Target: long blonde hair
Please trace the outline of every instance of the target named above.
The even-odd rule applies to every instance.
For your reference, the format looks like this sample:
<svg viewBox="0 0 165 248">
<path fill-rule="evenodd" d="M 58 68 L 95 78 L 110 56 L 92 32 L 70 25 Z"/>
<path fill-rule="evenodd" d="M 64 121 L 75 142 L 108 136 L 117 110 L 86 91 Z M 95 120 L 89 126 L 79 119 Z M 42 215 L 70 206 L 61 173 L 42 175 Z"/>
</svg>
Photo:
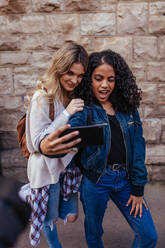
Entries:
<svg viewBox="0 0 165 248">
<path fill-rule="evenodd" d="M 47 91 L 46 97 L 48 97 L 49 101 L 63 99 L 62 89 L 60 83 L 60 76 L 68 72 L 73 63 L 81 63 L 83 66 L 85 71 L 87 69 L 88 61 L 88 55 L 84 48 L 80 45 L 73 41 L 66 41 L 63 46 L 56 51 L 54 56 L 45 74 L 37 82 L 37 90 L 39 89 L 43 89 Z"/>
</svg>

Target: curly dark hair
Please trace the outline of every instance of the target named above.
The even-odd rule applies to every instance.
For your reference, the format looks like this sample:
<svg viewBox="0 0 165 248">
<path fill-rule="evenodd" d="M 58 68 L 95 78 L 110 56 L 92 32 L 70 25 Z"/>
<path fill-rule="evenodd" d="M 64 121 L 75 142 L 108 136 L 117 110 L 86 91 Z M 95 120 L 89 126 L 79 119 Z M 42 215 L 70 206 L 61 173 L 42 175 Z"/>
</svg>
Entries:
<svg viewBox="0 0 165 248">
<path fill-rule="evenodd" d="M 132 72 L 127 64 L 123 58 L 117 53 L 111 50 L 104 50 L 104 51 L 92 53 L 89 57 L 89 61 L 85 79 L 91 86 L 92 82 L 92 74 L 96 67 L 97 67 L 105 63 L 106 63 L 112 66 L 114 70 L 115 74 L 115 88 L 111 95 L 110 95 L 109 99 L 115 109 L 121 112 L 125 113 L 129 113 L 134 111 L 136 107 L 139 107 L 141 98 L 141 91 L 137 86 L 135 77 L 134 77 Z"/>
<path fill-rule="evenodd" d="M 92 91 L 92 87 L 91 83 L 89 83 L 86 77 L 86 74 L 83 78 L 82 82 L 75 88 L 74 93 L 74 97 L 83 99 L 85 104 L 86 105 L 90 105 L 88 104 L 92 103 L 93 96 Z"/>
</svg>

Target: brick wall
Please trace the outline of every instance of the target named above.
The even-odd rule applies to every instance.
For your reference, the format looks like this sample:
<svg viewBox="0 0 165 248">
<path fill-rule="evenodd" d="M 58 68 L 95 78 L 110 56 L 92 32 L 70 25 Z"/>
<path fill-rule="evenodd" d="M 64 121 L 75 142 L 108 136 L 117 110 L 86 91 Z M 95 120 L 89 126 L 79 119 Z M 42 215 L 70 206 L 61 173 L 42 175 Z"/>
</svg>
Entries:
<svg viewBox="0 0 165 248">
<path fill-rule="evenodd" d="M 146 162 L 150 176 L 150 180 L 164 180 L 165 176 L 165 1 L 135 0 L 134 1 L 104 0 L 97 1 L 91 0 L 0 0 L 0 79 L 1 83 L 0 92 L 0 124 L 1 162 L 4 174 L 13 176 L 22 181 L 26 181 L 26 161 L 22 156 L 16 140 L 16 124 L 24 112 L 24 99 L 26 92 L 32 89 L 35 85 L 37 78 L 43 74 L 54 52 L 65 40 L 70 39 L 74 40 L 82 44 L 89 52 L 98 51 L 109 48 L 120 53 L 126 60 L 134 72 L 137 82 L 143 91 L 143 100 L 140 111 L 144 124 L 144 133 L 147 143 Z"/>
</svg>

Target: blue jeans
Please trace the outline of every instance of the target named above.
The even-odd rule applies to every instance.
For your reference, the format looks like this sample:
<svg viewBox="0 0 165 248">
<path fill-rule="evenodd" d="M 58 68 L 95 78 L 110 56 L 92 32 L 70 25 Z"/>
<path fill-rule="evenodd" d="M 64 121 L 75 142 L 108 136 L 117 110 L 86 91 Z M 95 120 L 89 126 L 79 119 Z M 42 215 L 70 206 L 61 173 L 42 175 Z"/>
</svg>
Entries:
<svg viewBox="0 0 165 248">
<path fill-rule="evenodd" d="M 144 206 L 143 207 L 142 219 L 138 215 L 135 219 L 134 215 L 130 215 L 131 206 L 127 207 L 126 204 L 130 196 L 131 190 L 131 186 L 127 179 L 127 175 L 125 170 L 113 171 L 108 168 L 102 176 L 97 184 L 95 184 L 89 180 L 84 176 L 83 177 L 80 188 L 80 198 L 82 202 L 85 215 L 85 223 L 84 221 L 85 228 L 85 232 L 88 248 L 102 248 L 104 247 L 101 239 L 103 234 L 103 230 L 102 225 L 104 215 L 109 199 L 112 199 L 123 215 L 134 232 L 135 234 L 135 238 L 131 248 L 152 248 L 156 246 L 157 239 L 157 235 L 151 215 L 149 210 L 146 210 Z"/>
<path fill-rule="evenodd" d="M 58 183 L 50 185 L 50 191 L 49 196 L 47 213 L 43 226 L 44 233 L 50 248 L 62 248 L 62 247 L 58 238 L 57 228 L 56 227 L 56 223 L 53 221 L 59 217 L 65 220 L 68 214 L 78 214 L 78 193 L 76 193 L 72 194 L 68 201 L 64 201 L 62 195 L 60 195 L 60 182 L 58 182 Z"/>
</svg>

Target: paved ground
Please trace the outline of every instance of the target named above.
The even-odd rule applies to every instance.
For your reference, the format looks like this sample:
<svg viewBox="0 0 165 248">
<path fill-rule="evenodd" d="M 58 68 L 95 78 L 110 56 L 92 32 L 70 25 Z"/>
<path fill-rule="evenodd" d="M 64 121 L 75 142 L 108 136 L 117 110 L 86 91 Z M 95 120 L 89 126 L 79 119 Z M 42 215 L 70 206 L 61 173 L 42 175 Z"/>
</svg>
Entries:
<svg viewBox="0 0 165 248">
<path fill-rule="evenodd" d="M 105 248 L 127 248 L 131 247 L 131 243 L 133 239 L 133 235 L 127 223 L 113 203 L 110 202 L 104 219 L 104 234 L 103 239 Z M 149 183 L 146 187 L 145 194 L 145 198 L 146 198 L 151 211 L 158 232 L 159 238 L 158 245 L 157 243 L 157 248 L 165 248 L 165 184 L 157 184 L 159 183 L 153 185 Z M 83 213 L 82 208 L 80 202 L 80 215 L 78 220 L 73 224 L 68 224 L 64 226 L 63 222 L 59 221 L 58 225 L 59 235 L 63 248 L 87 248 L 85 241 L 83 225 Z M 17 243 L 14 248 L 30 248 L 28 237 L 28 227 L 26 231 L 21 235 Z M 49 248 L 44 238 L 43 233 L 39 247 L 37 248 Z"/>
</svg>

